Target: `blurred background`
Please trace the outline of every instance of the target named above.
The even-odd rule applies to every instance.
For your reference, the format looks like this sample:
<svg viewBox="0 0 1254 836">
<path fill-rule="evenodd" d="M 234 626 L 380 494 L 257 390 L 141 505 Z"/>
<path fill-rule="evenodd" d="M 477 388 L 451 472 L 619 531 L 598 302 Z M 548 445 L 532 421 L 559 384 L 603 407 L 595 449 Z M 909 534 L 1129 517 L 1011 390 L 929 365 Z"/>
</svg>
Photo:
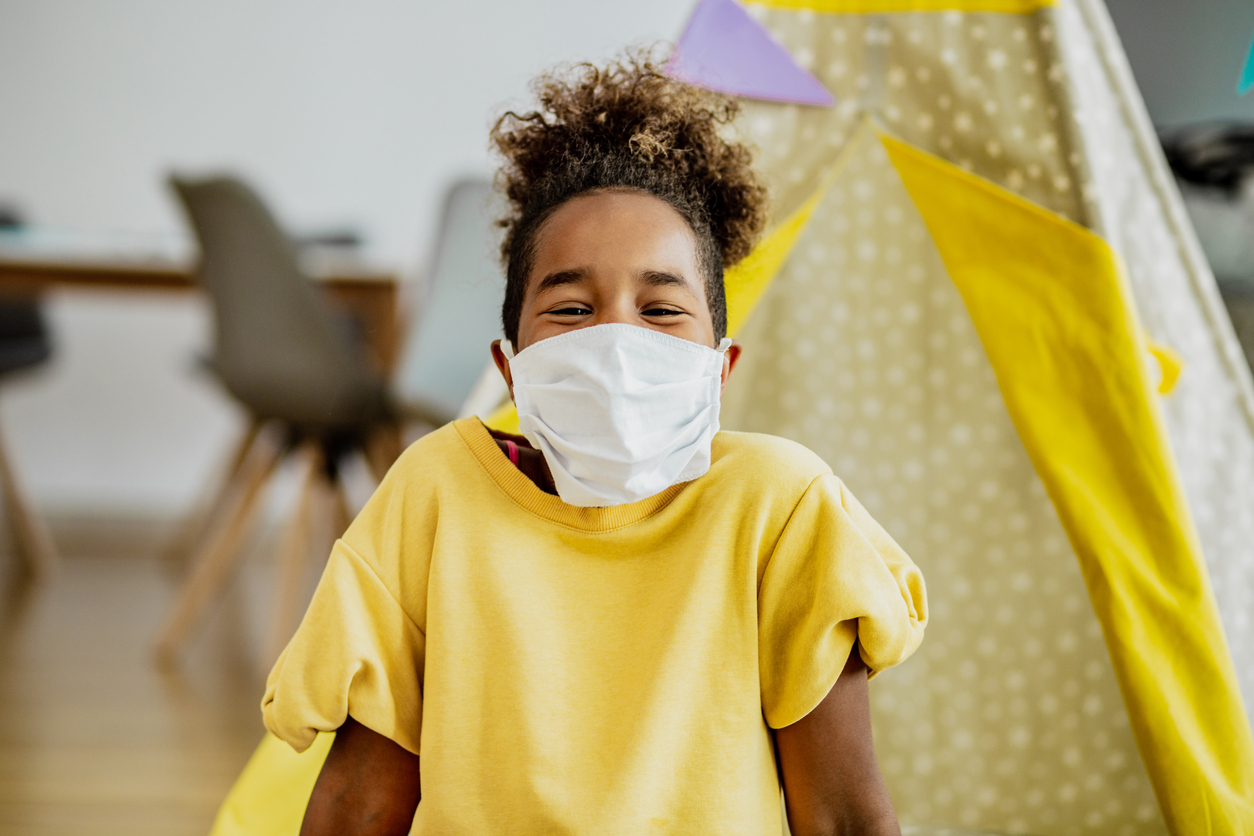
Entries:
<svg viewBox="0 0 1254 836">
<path fill-rule="evenodd" d="M 26 307 L 13 314 L 18 351 L 0 383 L 0 426 L 10 473 L 7 526 L 29 512 L 0 576 L 0 833 L 201 833 L 262 732 L 257 703 L 270 648 L 271 554 L 302 551 L 290 509 L 317 518 L 321 500 L 351 512 L 373 485 L 370 470 L 405 437 L 379 440 L 380 419 L 365 406 L 328 432 L 284 417 L 270 453 L 241 445 L 258 417 L 274 417 L 222 382 L 226 360 L 214 356 L 213 307 L 187 268 L 197 250 L 192 197 L 177 197 L 167 180 L 175 172 L 191 183 L 226 171 L 249 185 L 297 246 L 302 271 L 337 284 L 371 357 L 362 368 L 398 368 L 409 417 L 419 424 L 445 421 L 471 393 L 483 355 L 466 361 L 455 380 L 443 380 L 405 327 L 427 310 L 445 311 L 425 340 L 445 342 L 459 328 L 458 299 L 443 299 L 431 276 L 460 266 L 487 276 L 476 291 L 491 295 L 490 243 L 465 231 L 493 214 L 486 130 L 503 110 L 528 103 L 527 81 L 556 62 L 607 58 L 625 46 L 678 38 L 692 4 L 651 0 L 464 0 L 442 3 L 300 0 L 0 0 L 0 269 Z M 1233 89 L 1254 32 L 1254 9 L 1247 0 L 1107 0 L 1109 8 L 1247 352 L 1254 341 L 1254 183 L 1254 93 L 1239 98 Z M 224 573 L 238 551 L 259 583 L 231 586 L 195 632 L 189 625 L 207 604 L 191 591 L 183 623 L 166 609 L 190 571 L 188 553 L 217 531 Z M 275 486 L 252 508 L 260 534 L 244 537 L 243 496 L 272 472 Z M 184 654 L 180 666 L 155 666 L 150 653 L 164 616 L 168 646 Z M 295 608 L 311 571 L 297 566 L 288 605 Z M 239 496 L 221 493 L 242 465 L 247 475 Z M 475 323 L 474 338 L 495 333 L 490 321 Z M 43 585 L 20 577 L 46 571 Z"/>
<path fill-rule="evenodd" d="M 628 3 L 548 2 L 219 2 L 0 0 L 0 226 L 0 249 L 11 262 L 123 268 L 140 274 L 113 286 L 38 286 L 43 329 L 52 349 L 45 361 L 5 377 L 0 397 L 0 429 L 29 507 L 40 517 L 62 567 L 49 583 L 29 584 L 13 548 L 0 567 L 0 712 L 0 833 L 205 833 L 222 798 L 262 734 L 258 705 L 267 662 L 268 595 L 269 567 L 303 476 L 281 467 L 242 549 L 257 558 L 193 637 L 178 667 L 162 672 L 152 662 L 152 645 L 188 564 L 178 528 L 203 509 L 250 417 L 202 362 L 215 341 L 210 301 L 195 292 L 152 290 L 142 271 L 190 260 L 197 248 L 193 232 L 166 177 L 231 172 L 253 188 L 288 233 L 340 239 L 328 258 L 397 283 L 396 318 L 405 321 L 432 269 L 451 186 L 491 177 L 486 134 L 496 115 L 527 98 L 527 81 L 553 63 L 610 56 L 624 45 L 674 38 L 689 12 L 685 4 L 652 0 Z M 374 482 L 362 476 L 356 502 Z M 483 221 L 482 194 L 470 208 Z M 483 339 L 474 370 L 488 357 Z"/>
<path fill-rule="evenodd" d="M 164 181 L 168 173 L 232 171 L 249 180 L 291 232 L 345 229 L 362 237 L 362 257 L 409 279 L 420 277 L 430 258 L 444 190 L 458 177 L 491 175 L 485 134 L 495 115 L 526 98 L 528 79 L 555 62 L 607 56 L 627 44 L 676 37 L 689 11 L 683 3 L 477 2 L 439 3 L 303 3 L 26 2 L 5 0 L 0 5 L 0 203 L 20 212 L 29 223 L 77 233 L 118 233 L 126 248 L 190 250 L 189 231 Z M 29 491 L 51 516 L 101 510 L 138 515 L 175 513 L 189 504 L 239 419 L 210 382 L 189 374 L 189 358 L 209 345 L 205 303 L 193 298 L 89 298 L 76 294 L 51 299 L 49 314 L 60 348 L 39 381 L 6 393 L 5 416 Z"/>
<path fill-rule="evenodd" d="M 164 179 L 170 171 L 236 171 L 256 187 L 281 221 L 295 233 L 342 230 L 360 237 L 362 257 L 409 280 L 420 278 L 431 257 L 443 192 L 459 176 L 491 176 L 485 134 L 495 114 L 526 99 L 526 83 L 540 70 L 557 62 L 607 56 L 625 45 L 677 38 L 689 11 L 684 3 L 487 2 L 442 3 L 193 3 L 0 0 L 0 209 L 74 239 L 69 245 L 177 253 L 190 251 L 193 242 Z M 53 294 L 47 307 L 59 349 L 37 380 L 4 389 L 4 417 L 30 494 L 52 518 L 98 512 L 143 516 L 175 514 L 190 503 L 240 418 L 209 380 L 189 374 L 188 358 L 208 346 L 207 307 L 193 296 Z M 1250 9 L 1242 0 L 1110 0 L 1109 7 L 1155 123 L 1170 134 L 1185 126 L 1234 121 L 1254 124 L 1254 96 L 1235 96 L 1236 56 L 1248 46 Z"/>
</svg>

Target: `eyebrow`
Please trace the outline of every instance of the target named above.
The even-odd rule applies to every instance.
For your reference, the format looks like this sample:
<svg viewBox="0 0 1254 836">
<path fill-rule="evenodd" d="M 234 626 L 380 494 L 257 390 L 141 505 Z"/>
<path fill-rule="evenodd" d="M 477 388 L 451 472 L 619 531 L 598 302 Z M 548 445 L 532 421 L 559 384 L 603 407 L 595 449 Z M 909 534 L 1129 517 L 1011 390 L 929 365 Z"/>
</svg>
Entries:
<svg viewBox="0 0 1254 836">
<path fill-rule="evenodd" d="M 547 290 L 564 285 L 580 283 L 587 279 L 588 273 L 586 269 L 576 269 L 556 272 L 546 276 L 536 285 L 536 296 Z"/>
<path fill-rule="evenodd" d="M 587 280 L 589 272 L 585 267 L 555 272 L 544 277 L 536 286 L 536 294 L 538 295 L 548 290 L 565 285 L 582 283 Z M 647 270 L 639 274 L 641 279 L 650 286 L 674 286 L 685 290 L 694 295 L 690 283 L 680 276 L 669 272 L 652 270 Z"/>
<path fill-rule="evenodd" d="M 689 282 L 680 276 L 670 273 L 662 271 L 646 271 L 640 275 L 646 283 L 651 286 L 677 286 L 691 293 L 692 289 Z"/>
</svg>

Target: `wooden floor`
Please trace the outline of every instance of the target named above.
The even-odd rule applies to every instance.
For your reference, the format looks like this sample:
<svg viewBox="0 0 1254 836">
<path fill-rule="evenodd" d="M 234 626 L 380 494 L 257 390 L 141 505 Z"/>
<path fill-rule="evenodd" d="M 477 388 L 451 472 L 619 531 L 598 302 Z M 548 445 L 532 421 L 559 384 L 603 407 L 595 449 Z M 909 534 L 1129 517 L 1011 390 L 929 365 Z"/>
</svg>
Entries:
<svg viewBox="0 0 1254 836">
<path fill-rule="evenodd" d="M 60 574 L 39 586 L 23 583 L 12 573 L 13 559 L 0 553 L 0 783 L 0 836 L 49 836 L 65 834 L 178 836 L 206 834 L 218 805 L 263 733 L 258 705 L 264 676 L 255 653 L 260 633 L 254 599 L 240 591 L 249 588 L 247 575 L 211 618 L 176 671 L 159 671 L 150 658 L 150 643 L 177 582 L 166 565 L 154 557 L 65 556 Z"/>
</svg>

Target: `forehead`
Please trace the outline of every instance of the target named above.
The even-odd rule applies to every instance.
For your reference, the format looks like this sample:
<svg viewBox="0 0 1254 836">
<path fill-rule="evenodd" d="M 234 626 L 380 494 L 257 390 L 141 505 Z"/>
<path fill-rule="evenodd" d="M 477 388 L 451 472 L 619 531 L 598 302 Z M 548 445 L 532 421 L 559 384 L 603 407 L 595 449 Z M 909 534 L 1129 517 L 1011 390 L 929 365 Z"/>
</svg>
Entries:
<svg viewBox="0 0 1254 836">
<path fill-rule="evenodd" d="M 695 235 L 688 223 L 678 211 L 660 198 L 639 191 L 603 191 L 578 196 L 559 206 L 540 228 L 536 237 L 531 275 L 544 275 L 554 270 L 587 269 L 600 273 L 634 273 L 651 270 L 665 270 L 674 272 L 695 283 L 699 281 L 698 253 Z"/>
</svg>

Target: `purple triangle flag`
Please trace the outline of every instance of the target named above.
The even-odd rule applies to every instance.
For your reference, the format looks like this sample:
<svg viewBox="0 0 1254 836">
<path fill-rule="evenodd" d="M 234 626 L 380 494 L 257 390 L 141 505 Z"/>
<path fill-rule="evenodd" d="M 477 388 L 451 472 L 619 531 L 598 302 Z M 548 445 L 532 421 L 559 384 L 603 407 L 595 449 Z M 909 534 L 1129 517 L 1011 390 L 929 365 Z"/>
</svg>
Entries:
<svg viewBox="0 0 1254 836">
<path fill-rule="evenodd" d="M 666 68 L 667 73 L 673 77 L 714 90 L 743 97 L 793 103 L 828 106 L 834 104 L 834 98 L 821 82 L 796 62 L 786 48 L 782 45 L 735 0 L 700 0 Z"/>
</svg>

